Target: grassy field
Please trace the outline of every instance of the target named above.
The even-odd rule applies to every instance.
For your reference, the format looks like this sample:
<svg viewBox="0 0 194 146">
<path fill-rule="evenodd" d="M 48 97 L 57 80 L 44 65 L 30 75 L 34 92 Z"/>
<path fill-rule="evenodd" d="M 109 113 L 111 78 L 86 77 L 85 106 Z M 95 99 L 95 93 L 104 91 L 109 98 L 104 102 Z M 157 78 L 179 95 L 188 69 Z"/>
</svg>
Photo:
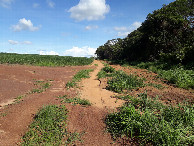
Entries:
<svg viewBox="0 0 194 146">
<path fill-rule="evenodd" d="M 53 67 L 58 66 L 79 66 L 88 65 L 92 63 L 93 62 L 93 58 L 79 57 L 64 56 L 50 55 L 46 55 L 28 54 L 23 54 L 5 53 L 0 53 L 0 64 L 6 64 L 4 63 L 11 64 L 17 64 L 26 65 L 43 66 L 49 66 Z"/>
</svg>

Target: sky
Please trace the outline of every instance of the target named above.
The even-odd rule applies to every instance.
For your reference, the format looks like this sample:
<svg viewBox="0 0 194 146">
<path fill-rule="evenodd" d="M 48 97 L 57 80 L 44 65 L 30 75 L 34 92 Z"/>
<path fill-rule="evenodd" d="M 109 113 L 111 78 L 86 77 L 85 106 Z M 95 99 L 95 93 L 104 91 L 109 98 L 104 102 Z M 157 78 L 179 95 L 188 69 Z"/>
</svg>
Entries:
<svg viewBox="0 0 194 146">
<path fill-rule="evenodd" d="M 81 57 L 89 57 L 93 56 L 97 48 L 105 43 L 109 40 L 117 38 L 124 38 L 131 32 L 139 27 L 143 21 L 145 21 L 147 14 L 152 13 L 153 11 L 161 8 L 163 4 L 168 4 L 176 0 L 100 0 L 0 0 L 0 52 L 27 54 L 54 55 Z"/>
</svg>

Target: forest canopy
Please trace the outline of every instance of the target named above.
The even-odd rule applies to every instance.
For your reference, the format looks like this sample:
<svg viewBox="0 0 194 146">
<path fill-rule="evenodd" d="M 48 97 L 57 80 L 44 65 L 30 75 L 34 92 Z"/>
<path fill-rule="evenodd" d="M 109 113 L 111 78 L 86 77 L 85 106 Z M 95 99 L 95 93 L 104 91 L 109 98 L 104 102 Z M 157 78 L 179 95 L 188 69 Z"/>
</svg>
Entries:
<svg viewBox="0 0 194 146">
<path fill-rule="evenodd" d="M 153 13 L 148 14 L 146 19 L 138 29 L 132 32 L 126 37 L 122 39 L 119 38 L 115 39 L 109 40 L 103 45 L 97 48 L 96 54 L 99 59 L 119 60 L 132 61 L 149 61 L 162 60 L 166 62 L 177 63 L 189 63 L 193 62 L 194 50 L 194 5 L 192 0 L 176 0 L 168 5 L 164 5 L 161 9 L 153 11 Z"/>
</svg>

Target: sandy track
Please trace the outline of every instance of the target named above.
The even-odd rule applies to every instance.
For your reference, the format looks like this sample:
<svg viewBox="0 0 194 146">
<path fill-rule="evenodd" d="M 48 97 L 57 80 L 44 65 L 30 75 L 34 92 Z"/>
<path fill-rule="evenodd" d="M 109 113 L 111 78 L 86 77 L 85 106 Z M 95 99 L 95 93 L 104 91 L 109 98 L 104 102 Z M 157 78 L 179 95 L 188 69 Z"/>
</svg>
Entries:
<svg viewBox="0 0 194 146">
<path fill-rule="evenodd" d="M 83 86 L 80 92 L 81 92 L 81 98 L 86 99 L 87 99 L 95 106 L 99 108 L 115 109 L 115 108 L 120 106 L 124 103 L 123 102 L 122 100 L 117 100 L 114 98 L 110 98 L 114 95 L 116 95 L 116 93 L 114 93 L 105 89 L 100 88 L 100 84 L 101 84 L 99 80 L 97 80 L 97 76 L 98 72 L 105 66 L 100 62 L 101 61 L 95 60 L 93 64 L 98 64 L 97 68 L 90 74 L 91 77 L 82 81 L 81 84 Z"/>
</svg>

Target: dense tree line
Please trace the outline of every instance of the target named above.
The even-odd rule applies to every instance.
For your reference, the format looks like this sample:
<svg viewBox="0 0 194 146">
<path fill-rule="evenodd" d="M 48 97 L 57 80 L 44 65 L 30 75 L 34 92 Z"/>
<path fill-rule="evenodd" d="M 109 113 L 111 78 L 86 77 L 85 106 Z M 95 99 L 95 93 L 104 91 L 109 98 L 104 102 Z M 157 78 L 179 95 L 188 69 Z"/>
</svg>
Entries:
<svg viewBox="0 0 194 146">
<path fill-rule="evenodd" d="M 138 29 L 132 32 L 126 37 L 123 39 L 115 39 L 107 41 L 106 43 L 98 48 L 96 52 L 98 58 L 101 59 L 119 60 L 134 61 L 147 61 L 162 60 L 169 61 L 173 63 L 183 63 L 194 62 L 194 7 L 193 0 L 177 0 L 167 5 L 163 5 L 162 9 L 156 10 L 151 14 L 148 14 L 146 19 Z"/>
</svg>

